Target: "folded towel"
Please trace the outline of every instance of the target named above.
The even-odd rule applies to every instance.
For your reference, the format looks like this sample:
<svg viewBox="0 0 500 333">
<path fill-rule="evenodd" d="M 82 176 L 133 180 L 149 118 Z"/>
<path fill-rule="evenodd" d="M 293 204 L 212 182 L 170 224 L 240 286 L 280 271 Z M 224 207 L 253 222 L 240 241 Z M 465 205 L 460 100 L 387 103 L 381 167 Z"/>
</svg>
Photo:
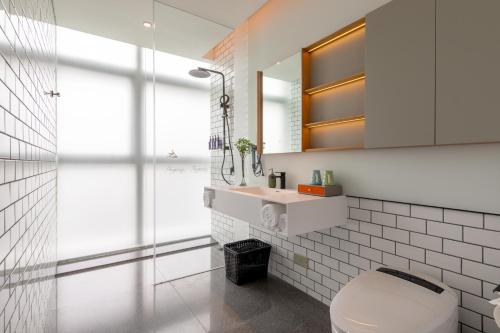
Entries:
<svg viewBox="0 0 500 333">
<path fill-rule="evenodd" d="M 273 229 L 277 227 L 279 223 L 279 221 L 280 215 L 286 212 L 286 209 L 284 205 L 279 204 L 275 204 L 269 203 L 270 204 L 265 204 L 261 209 L 261 219 L 262 225 L 266 227 L 266 228 Z"/>
</svg>

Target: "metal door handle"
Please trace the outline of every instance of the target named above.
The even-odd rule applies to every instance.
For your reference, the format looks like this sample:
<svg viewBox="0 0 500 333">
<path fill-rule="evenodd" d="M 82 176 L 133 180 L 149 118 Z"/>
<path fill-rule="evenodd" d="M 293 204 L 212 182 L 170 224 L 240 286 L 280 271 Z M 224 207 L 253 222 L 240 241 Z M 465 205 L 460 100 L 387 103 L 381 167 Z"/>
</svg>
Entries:
<svg viewBox="0 0 500 333">
<path fill-rule="evenodd" d="M 61 96 L 59 92 L 55 92 L 52 90 L 49 92 L 45 91 L 44 94 L 47 95 L 48 95 L 53 98 L 54 97 L 59 97 Z"/>
</svg>

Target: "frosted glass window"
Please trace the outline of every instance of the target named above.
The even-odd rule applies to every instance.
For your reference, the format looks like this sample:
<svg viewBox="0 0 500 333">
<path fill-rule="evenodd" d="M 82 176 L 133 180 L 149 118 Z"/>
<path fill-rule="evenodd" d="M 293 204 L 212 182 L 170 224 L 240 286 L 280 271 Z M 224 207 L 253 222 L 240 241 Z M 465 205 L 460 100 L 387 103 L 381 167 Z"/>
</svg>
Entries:
<svg viewBox="0 0 500 333">
<path fill-rule="evenodd" d="M 144 135 L 141 123 L 143 116 L 143 103 L 147 97 L 143 95 L 144 75 L 141 66 L 144 62 L 142 50 L 136 46 L 63 28 L 58 27 L 58 48 L 59 52 L 58 85 L 62 95 L 58 102 L 58 152 L 59 158 L 58 183 L 58 259 L 65 259 L 124 249 L 144 244 L 144 193 L 141 152 L 142 139 Z"/>
<path fill-rule="evenodd" d="M 178 157 L 185 158 L 200 158 L 204 159 L 208 162 L 209 157 L 208 144 L 208 139 L 210 135 L 210 97 L 207 89 L 203 90 L 171 85 L 163 84 L 156 82 L 156 149 L 158 157 L 165 157 L 170 151 L 174 150 Z"/>
<path fill-rule="evenodd" d="M 157 158 L 156 175 L 156 193 L 157 197 L 156 224 L 157 242 L 162 242 L 182 239 L 210 234 L 210 211 L 204 208 L 200 201 L 203 195 L 203 187 L 210 183 L 210 153 L 208 149 L 208 139 L 210 135 L 210 97 L 208 83 L 204 89 L 180 84 L 170 84 L 157 78 L 155 93 L 155 124 L 149 123 L 148 127 L 155 126 L 156 130 L 156 154 Z M 152 155 L 152 131 L 147 133 L 148 139 L 148 154 Z M 188 70 L 196 67 L 197 63 L 191 60 L 191 65 L 187 67 L 183 76 L 188 77 Z M 152 90 L 152 84 L 148 84 L 146 91 Z M 162 57 L 157 56 L 156 61 L 161 62 Z M 171 152 L 175 153 L 175 158 L 170 157 Z"/>
<path fill-rule="evenodd" d="M 153 104 L 152 50 L 58 27 L 59 31 L 58 45 L 60 52 L 58 83 L 62 96 L 58 101 L 58 148 L 59 160 L 58 183 L 58 259 L 66 259 L 152 244 L 154 237 L 154 205 L 153 180 L 156 175 L 157 243 L 210 234 L 210 212 L 202 206 L 203 186 L 210 183 L 210 161 L 207 143 L 210 132 L 210 80 L 194 79 L 187 74 L 190 69 L 209 64 L 159 52 L 156 53 L 156 105 Z M 155 176 L 153 172 L 153 140 L 156 140 L 158 162 Z"/>
<path fill-rule="evenodd" d="M 57 48 L 59 60 L 63 63 L 69 61 L 83 63 L 81 62 L 93 63 L 96 65 L 136 70 L 137 66 L 137 47 L 133 45 L 86 33 L 61 27 L 57 27 Z"/>
<path fill-rule="evenodd" d="M 190 86 L 205 89 L 209 89 L 210 83 L 210 79 L 201 79 L 193 77 L 187 74 L 190 70 L 199 67 L 210 68 L 210 64 L 203 62 L 162 52 L 156 51 L 155 56 L 155 68 L 157 81 L 168 81 L 170 82 L 175 81 Z"/>
<path fill-rule="evenodd" d="M 210 165 L 208 162 L 202 163 L 157 163 L 157 200 L 156 229 L 158 242 L 162 242 L 182 239 L 210 234 L 211 227 L 210 210 L 203 207 L 202 201 L 204 186 L 210 184 Z"/>
<path fill-rule="evenodd" d="M 136 169 L 135 165 L 117 164 L 61 164 L 58 168 L 58 256 L 59 260 L 127 248 L 137 243 L 138 226 L 137 221 L 137 204 L 138 196 L 136 184 Z"/>
<path fill-rule="evenodd" d="M 66 66 L 59 66 L 58 73 L 58 79 L 61 89 L 64 98 L 58 99 L 58 140 L 58 150 L 60 155 L 98 156 L 122 156 L 131 154 L 133 137 L 132 128 L 134 109 L 133 80 L 126 77 L 78 68 Z"/>
<path fill-rule="evenodd" d="M 156 140 L 156 155 L 157 159 L 156 174 L 156 199 L 157 203 L 156 212 L 156 224 L 157 242 L 163 242 L 210 234 L 210 211 L 204 208 L 200 201 L 203 195 L 203 187 L 210 183 L 210 153 L 208 149 L 208 139 L 210 135 L 210 79 L 195 79 L 188 75 L 189 70 L 198 67 L 210 67 L 208 64 L 163 53 L 156 51 L 155 58 L 156 79 L 155 94 L 155 124 L 149 119 L 147 127 L 156 129 L 155 138 L 152 131 L 147 132 L 148 144 L 147 151 L 148 155 L 153 156 L 152 142 Z M 149 83 L 146 88 L 146 94 L 153 90 L 153 84 Z M 173 152 L 176 158 L 171 158 Z"/>
</svg>

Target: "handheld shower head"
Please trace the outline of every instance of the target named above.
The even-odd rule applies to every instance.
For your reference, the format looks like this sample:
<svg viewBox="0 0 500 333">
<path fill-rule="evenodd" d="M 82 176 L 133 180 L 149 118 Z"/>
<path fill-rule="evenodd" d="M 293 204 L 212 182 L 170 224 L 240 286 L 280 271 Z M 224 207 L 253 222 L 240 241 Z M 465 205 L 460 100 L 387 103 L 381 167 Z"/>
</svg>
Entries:
<svg viewBox="0 0 500 333">
<path fill-rule="evenodd" d="M 211 73 L 205 69 L 198 67 L 197 69 L 193 69 L 189 71 L 189 74 L 194 77 L 197 78 L 206 78 L 210 77 Z"/>
</svg>

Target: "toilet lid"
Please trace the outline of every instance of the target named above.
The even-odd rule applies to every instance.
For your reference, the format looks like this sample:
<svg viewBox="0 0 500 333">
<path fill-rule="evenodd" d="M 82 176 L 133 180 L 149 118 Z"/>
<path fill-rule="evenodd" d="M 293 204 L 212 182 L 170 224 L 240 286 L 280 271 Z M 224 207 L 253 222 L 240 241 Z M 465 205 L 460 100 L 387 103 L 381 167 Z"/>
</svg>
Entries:
<svg viewBox="0 0 500 333">
<path fill-rule="evenodd" d="M 434 332 L 445 323 L 450 321 L 457 313 L 458 302 L 455 293 L 447 286 L 431 278 L 413 273 L 414 277 L 420 277 L 423 283 L 418 278 L 412 279 L 393 275 L 386 272 L 371 271 L 363 273 L 343 287 L 333 300 L 330 308 L 332 323 L 345 332 L 362 333 L 393 333 Z"/>
</svg>

